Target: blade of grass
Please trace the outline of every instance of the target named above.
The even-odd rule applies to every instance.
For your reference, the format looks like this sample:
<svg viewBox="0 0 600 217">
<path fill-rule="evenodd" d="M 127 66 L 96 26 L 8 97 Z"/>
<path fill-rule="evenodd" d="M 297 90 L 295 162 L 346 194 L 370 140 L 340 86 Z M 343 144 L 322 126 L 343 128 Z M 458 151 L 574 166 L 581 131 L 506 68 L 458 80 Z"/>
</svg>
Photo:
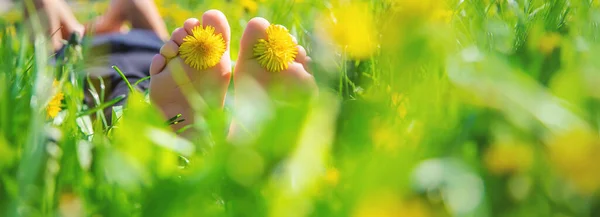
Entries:
<svg viewBox="0 0 600 217">
<path fill-rule="evenodd" d="M 81 117 L 84 116 L 89 115 L 99 110 L 101 110 L 113 105 L 121 100 L 125 98 L 125 95 L 119 95 L 110 101 L 100 105 L 96 107 L 82 112 L 77 115 L 77 117 Z"/>
<path fill-rule="evenodd" d="M 146 76 L 148 77 L 145 77 L 141 79 L 139 79 L 139 80 L 135 82 L 133 86 L 139 86 L 137 85 L 144 81 L 147 80 L 151 79 L 150 78 L 150 76 Z"/>
<path fill-rule="evenodd" d="M 94 100 L 95 104 L 97 105 L 101 105 L 104 100 L 103 99 L 103 95 L 101 98 L 98 93 L 98 92 L 94 86 L 89 75 L 85 77 L 89 87 L 88 91 Z M 97 117 L 98 116 L 99 116 L 105 128 L 108 126 L 108 123 L 105 116 L 103 112 L 99 112 L 101 110 L 97 110 L 98 112 Z M 101 91 L 101 95 L 103 92 L 105 91 Z M 102 79 L 99 80 L 102 81 Z"/>
<path fill-rule="evenodd" d="M 113 65 L 112 68 L 118 72 L 121 77 L 126 83 L 131 93 L 132 91 L 133 93 L 134 89 L 133 87 L 127 78 L 124 74 L 117 66 Z"/>
</svg>

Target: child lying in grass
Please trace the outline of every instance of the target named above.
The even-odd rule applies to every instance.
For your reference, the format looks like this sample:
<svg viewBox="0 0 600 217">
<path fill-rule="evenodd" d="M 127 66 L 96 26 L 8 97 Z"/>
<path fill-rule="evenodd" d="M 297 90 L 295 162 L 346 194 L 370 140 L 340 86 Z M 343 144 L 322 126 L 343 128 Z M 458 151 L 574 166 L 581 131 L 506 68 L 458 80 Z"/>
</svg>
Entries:
<svg viewBox="0 0 600 217">
<path fill-rule="evenodd" d="M 87 69 L 91 75 L 102 77 L 107 85 L 109 100 L 130 93 L 127 84 L 118 73 L 113 70 L 113 65 L 121 69 L 131 84 L 150 75 L 150 80 L 139 82 L 137 88 L 144 90 L 149 89 L 150 101 L 160 108 L 166 119 L 181 114 L 184 121 L 172 127 L 177 130 L 194 122 L 194 117 L 198 116 L 188 100 L 187 94 L 191 92 L 198 94 L 206 107 L 212 109 L 223 109 L 225 97 L 231 78 L 232 64 L 230 60 L 230 46 L 231 32 L 226 16 L 218 10 L 209 10 L 202 15 L 201 19 L 191 18 L 185 21 L 182 27 L 175 29 L 170 37 L 153 1 L 149 0 L 113 0 L 105 14 L 89 25 L 84 26 L 77 21 L 63 0 L 35 0 L 36 11 L 42 16 L 48 33 L 57 32 L 50 37 L 54 50 L 62 49 L 62 41 L 74 33 L 82 34 L 94 34 L 91 45 L 94 58 L 84 60 L 92 66 Z M 308 71 L 309 58 L 304 48 L 297 43 L 284 27 L 271 24 L 263 18 L 255 18 L 249 21 L 241 38 L 240 50 L 235 64 L 234 81 L 236 93 L 241 93 L 238 87 L 245 80 L 255 81 L 264 91 L 278 86 L 280 92 L 313 92 L 316 88 L 313 76 Z M 236 103 L 243 97 L 251 97 L 252 93 L 244 93 L 235 95 Z M 123 32 L 122 27 L 126 21 L 131 23 L 132 30 Z M 108 48 L 107 54 L 99 55 L 94 51 Z M 99 58 L 104 61 L 94 61 Z"/>
</svg>

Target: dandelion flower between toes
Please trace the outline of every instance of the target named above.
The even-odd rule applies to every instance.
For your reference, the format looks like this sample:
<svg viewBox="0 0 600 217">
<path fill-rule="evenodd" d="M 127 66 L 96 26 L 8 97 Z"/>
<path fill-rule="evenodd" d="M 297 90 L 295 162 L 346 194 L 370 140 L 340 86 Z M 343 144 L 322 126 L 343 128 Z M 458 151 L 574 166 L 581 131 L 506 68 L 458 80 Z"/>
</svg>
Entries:
<svg viewBox="0 0 600 217">
<path fill-rule="evenodd" d="M 287 69 L 290 62 L 293 62 L 298 53 L 297 44 L 292 39 L 288 31 L 284 26 L 271 24 L 266 31 L 267 35 L 267 39 L 259 39 L 258 43 L 254 47 L 254 54 L 261 66 L 272 72 L 278 72 Z"/>
<path fill-rule="evenodd" d="M 197 26 L 192 30 L 192 34 L 185 37 L 183 42 L 179 48 L 179 52 L 185 63 L 197 70 L 203 70 L 214 66 L 218 64 L 226 50 L 226 45 L 221 33 L 215 35 L 215 28 L 207 25 L 205 29 L 201 26 Z"/>
</svg>

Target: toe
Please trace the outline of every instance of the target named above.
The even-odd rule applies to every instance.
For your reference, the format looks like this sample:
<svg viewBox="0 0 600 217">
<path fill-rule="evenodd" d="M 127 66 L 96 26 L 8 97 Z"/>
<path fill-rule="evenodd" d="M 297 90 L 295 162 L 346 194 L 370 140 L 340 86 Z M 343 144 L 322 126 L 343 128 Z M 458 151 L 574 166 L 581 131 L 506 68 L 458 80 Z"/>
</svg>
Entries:
<svg viewBox="0 0 600 217">
<path fill-rule="evenodd" d="M 195 18 L 190 18 L 185 21 L 183 26 L 187 33 L 187 34 L 191 35 L 193 34 L 192 31 L 196 26 L 200 26 L 201 24 L 199 20 Z"/>
<path fill-rule="evenodd" d="M 251 19 L 248 23 L 241 39 L 240 46 L 239 59 L 250 59 L 254 56 L 253 52 L 253 48 L 259 39 L 263 39 L 266 38 L 266 30 L 270 24 L 266 19 L 258 17 L 260 18 L 255 18 Z"/>
<path fill-rule="evenodd" d="M 307 57 L 307 53 L 305 49 L 301 45 L 297 45 L 298 53 L 297 53 L 295 61 L 299 63 L 304 64 L 305 61 Z"/>
<path fill-rule="evenodd" d="M 306 51 L 303 47 L 303 46 L 298 45 L 297 47 L 298 49 L 298 53 L 296 57 L 295 61 L 301 64 L 303 64 L 302 65 L 307 72 L 308 70 L 308 64 L 310 61 L 310 57 L 307 56 L 307 52 Z"/>
<path fill-rule="evenodd" d="M 165 58 L 169 59 L 173 58 L 178 55 L 179 46 L 173 40 L 169 40 L 161 47 L 160 52 Z"/>
<path fill-rule="evenodd" d="M 186 30 L 185 29 L 180 27 L 174 30 L 171 36 L 171 40 L 175 42 L 177 45 L 181 45 L 183 43 L 184 39 L 188 34 Z"/>
<path fill-rule="evenodd" d="M 309 68 L 309 67 L 311 64 L 312 60 L 311 58 L 307 56 L 304 63 L 301 64 L 303 65 L 305 70 L 309 73 L 312 74 L 312 73 Z"/>
<path fill-rule="evenodd" d="M 306 91 L 312 92 L 316 87 L 316 83 L 312 74 L 308 73 L 305 66 L 301 64 L 297 63 L 292 63 L 289 68 L 281 72 L 280 75 L 283 76 L 279 79 L 286 85 L 291 88 L 290 91 L 300 91 L 297 93 L 302 93 Z"/>
<path fill-rule="evenodd" d="M 202 22 L 204 27 L 209 26 L 211 26 L 215 28 L 215 33 L 218 34 L 222 34 L 223 38 L 226 42 L 227 48 L 229 48 L 230 36 L 231 35 L 230 31 L 230 27 L 229 25 L 226 17 L 221 11 L 217 10 L 209 10 L 204 13 L 202 17 Z"/>
<path fill-rule="evenodd" d="M 165 68 L 166 64 L 166 58 L 163 56 L 159 54 L 156 54 L 152 59 L 151 65 L 150 68 L 150 75 L 152 76 L 160 73 Z"/>
</svg>

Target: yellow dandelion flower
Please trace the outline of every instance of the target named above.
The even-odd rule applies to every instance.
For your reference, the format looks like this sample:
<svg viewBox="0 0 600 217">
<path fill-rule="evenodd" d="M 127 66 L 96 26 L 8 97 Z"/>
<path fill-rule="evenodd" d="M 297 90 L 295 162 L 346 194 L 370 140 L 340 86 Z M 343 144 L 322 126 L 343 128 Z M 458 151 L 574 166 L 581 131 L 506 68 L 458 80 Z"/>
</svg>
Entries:
<svg viewBox="0 0 600 217">
<path fill-rule="evenodd" d="M 484 162 L 486 167 L 492 174 L 499 175 L 512 174 L 524 172 L 530 169 L 533 164 L 534 160 L 534 155 L 533 151 L 529 145 L 518 143 L 513 144 L 512 142 L 510 143 L 502 143 L 496 144 L 490 147 L 486 152 L 484 156 Z"/>
<path fill-rule="evenodd" d="M 416 20 L 423 21 L 429 21 L 436 22 L 449 23 L 454 13 L 452 10 L 448 10 L 447 6 L 441 2 L 436 0 L 422 0 L 418 1 L 414 0 L 387 0 L 391 7 L 396 12 L 404 18 L 412 21 Z"/>
<path fill-rule="evenodd" d="M 600 188 L 600 165 L 596 162 L 600 157 L 600 137 L 598 134 L 586 129 L 574 129 L 573 131 L 558 135 L 549 143 L 549 157 L 555 168 L 562 177 L 575 186 L 580 193 L 587 194 L 592 194 Z"/>
<path fill-rule="evenodd" d="M 396 108 L 397 114 L 399 119 L 403 119 L 406 117 L 408 110 L 407 112 L 408 103 L 409 105 L 409 100 L 404 94 L 400 93 L 393 93 L 391 94 L 392 100 L 392 106 Z"/>
<path fill-rule="evenodd" d="M 332 186 L 336 186 L 339 182 L 340 176 L 339 172 L 336 168 L 332 168 L 327 170 L 325 175 L 324 177 L 324 181 L 330 185 Z"/>
<path fill-rule="evenodd" d="M 539 50 L 544 54 L 548 55 L 552 53 L 556 48 L 560 46 L 561 37 L 559 34 L 555 33 L 548 33 L 544 35 L 543 35 L 541 39 L 539 41 Z"/>
<path fill-rule="evenodd" d="M 8 11 L 2 15 L 4 20 L 8 22 L 9 23 L 16 23 L 22 20 L 23 20 L 23 15 L 22 17 L 21 11 L 17 10 L 10 10 Z"/>
<path fill-rule="evenodd" d="M 179 49 L 180 55 L 183 58 L 184 62 L 193 68 L 199 70 L 203 70 L 217 65 L 220 61 L 226 49 L 226 45 L 221 33 L 215 35 L 215 28 L 207 25 L 205 29 L 201 26 L 197 26 L 192 31 L 193 34 L 185 37 L 184 40 Z"/>
<path fill-rule="evenodd" d="M 437 9 L 433 11 L 431 15 L 431 19 L 434 21 L 438 21 L 444 23 L 450 23 L 453 15 L 454 13 L 453 11 L 444 9 Z"/>
<path fill-rule="evenodd" d="M 348 6 L 334 7 L 331 11 L 318 21 L 323 23 L 324 32 L 322 32 L 324 38 L 329 38 L 342 50 L 348 53 L 350 57 L 358 59 L 368 59 L 376 51 L 378 44 L 377 29 L 374 22 L 374 16 L 368 9 L 368 5 L 364 4 L 353 4 Z"/>
<path fill-rule="evenodd" d="M 16 37 L 16 30 L 14 25 L 10 25 L 6 27 L 5 31 L 0 31 L 0 40 L 4 37 Z"/>
<path fill-rule="evenodd" d="M 246 13 L 253 14 L 255 14 L 258 8 L 258 3 L 254 0 L 241 0 L 240 3 Z"/>
<path fill-rule="evenodd" d="M 59 89 L 58 92 L 54 95 L 52 99 L 49 103 L 46 108 L 47 114 L 48 117 L 52 118 L 56 117 L 61 110 L 61 102 L 64 98 L 64 95 Z M 53 82 L 53 87 L 55 88 L 58 86 L 59 82 L 55 80 Z"/>
<path fill-rule="evenodd" d="M 298 52 L 296 42 L 295 44 L 287 29 L 280 25 L 270 25 L 267 29 L 267 39 L 260 39 L 258 43 L 254 47 L 254 55 L 260 64 L 269 71 L 274 72 L 278 72 L 287 69 L 290 62 L 294 61 Z"/>
<path fill-rule="evenodd" d="M 487 16 L 490 17 L 494 17 L 498 15 L 498 8 L 496 7 L 491 7 L 487 12 Z"/>
<path fill-rule="evenodd" d="M 193 16 L 193 12 L 188 9 L 182 8 L 179 4 L 173 3 L 171 3 L 163 7 L 159 7 L 159 12 L 163 18 L 164 17 L 167 20 L 176 25 L 180 25 L 183 23 L 189 18 Z"/>
<path fill-rule="evenodd" d="M 370 217 L 374 216 L 381 217 L 395 217 L 399 216 L 416 217 L 427 217 L 432 216 L 429 205 L 424 202 L 416 199 L 408 200 L 403 200 L 398 196 L 388 192 L 382 191 L 384 192 L 371 193 L 360 200 L 352 215 L 354 217 Z"/>
<path fill-rule="evenodd" d="M 108 2 L 94 2 L 92 5 L 91 9 L 94 13 L 99 14 L 101 14 L 107 10 L 109 6 Z"/>
<path fill-rule="evenodd" d="M 391 126 L 388 124 L 381 125 L 381 121 L 374 121 L 373 127 L 371 131 L 371 137 L 375 148 L 386 151 L 392 151 L 398 148 L 399 144 L 403 141 L 400 137 L 401 136 L 399 130 L 396 129 L 395 126 Z"/>
<path fill-rule="evenodd" d="M 158 8 L 160 9 L 160 5 L 161 6 L 164 5 L 165 1 L 166 0 L 154 0 L 155 4 L 158 6 L 159 6 Z"/>
</svg>

